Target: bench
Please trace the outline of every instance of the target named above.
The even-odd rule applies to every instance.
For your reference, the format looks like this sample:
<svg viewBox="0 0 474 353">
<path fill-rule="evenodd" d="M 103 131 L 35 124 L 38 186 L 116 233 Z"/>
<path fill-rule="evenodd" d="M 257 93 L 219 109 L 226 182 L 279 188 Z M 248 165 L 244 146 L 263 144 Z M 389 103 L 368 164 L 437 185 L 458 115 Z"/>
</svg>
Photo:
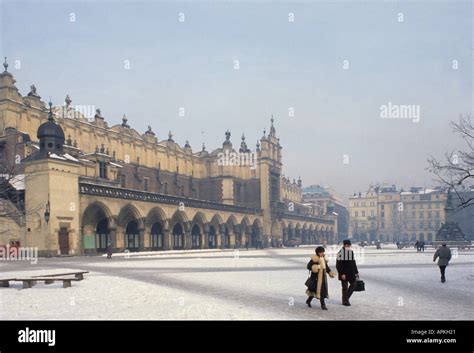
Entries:
<svg viewBox="0 0 474 353">
<path fill-rule="evenodd" d="M 88 271 L 75 271 L 77 272 L 62 273 L 58 274 L 44 275 L 33 276 L 29 278 L 8 278 L 0 279 L 0 287 L 10 287 L 10 281 L 18 281 L 23 282 L 23 288 L 31 288 L 39 281 L 44 282 L 46 285 L 54 283 L 56 281 L 63 281 L 63 288 L 71 287 L 71 281 L 80 281 L 84 279 L 84 274 L 89 273 Z M 70 276 L 74 274 L 74 277 L 61 277 L 64 276 Z"/>
<path fill-rule="evenodd" d="M 0 279 L 0 287 L 7 287 L 11 286 L 9 284 L 10 281 L 14 281 L 16 279 L 14 278 L 7 278 L 3 279 Z"/>
<path fill-rule="evenodd" d="M 38 282 L 43 282 L 46 284 L 51 284 L 55 282 L 56 281 L 62 281 L 63 283 L 63 288 L 66 288 L 71 287 L 71 282 L 74 281 L 79 281 L 81 280 L 77 278 L 73 278 L 43 277 L 36 277 L 34 278 L 17 278 L 13 280 L 15 281 L 19 281 L 23 282 L 23 289 L 30 288 L 36 284 Z"/>
<path fill-rule="evenodd" d="M 32 276 L 32 278 L 45 277 L 54 277 L 63 276 L 74 275 L 76 279 L 81 280 L 83 280 L 83 275 L 87 273 L 89 273 L 89 271 L 75 271 L 77 272 L 62 273 L 58 274 L 44 275 Z"/>
</svg>

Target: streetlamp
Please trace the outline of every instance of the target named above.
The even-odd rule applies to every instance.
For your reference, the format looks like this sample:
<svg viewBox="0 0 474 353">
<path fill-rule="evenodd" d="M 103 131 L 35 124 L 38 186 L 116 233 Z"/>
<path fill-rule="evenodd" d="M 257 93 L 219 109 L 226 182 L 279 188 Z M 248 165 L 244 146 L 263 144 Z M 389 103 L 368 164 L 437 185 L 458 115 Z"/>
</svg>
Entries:
<svg viewBox="0 0 474 353">
<path fill-rule="evenodd" d="M 48 223 L 50 218 L 50 202 L 48 201 L 46 205 L 46 210 L 45 208 L 44 216 L 46 223 Z"/>
</svg>

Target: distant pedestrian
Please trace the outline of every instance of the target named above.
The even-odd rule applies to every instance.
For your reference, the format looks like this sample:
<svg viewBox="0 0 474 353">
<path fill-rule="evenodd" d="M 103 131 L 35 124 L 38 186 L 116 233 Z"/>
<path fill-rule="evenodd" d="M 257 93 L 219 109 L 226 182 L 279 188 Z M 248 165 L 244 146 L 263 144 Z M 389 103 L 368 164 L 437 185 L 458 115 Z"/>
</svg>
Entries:
<svg viewBox="0 0 474 353">
<path fill-rule="evenodd" d="M 420 241 L 417 240 L 415 243 L 415 247 L 418 253 L 420 250 Z"/>
<path fill-rule="evenodd" d="M 342 290 L 342 304 L 345 306 L 349 306 L 351 305 L 349 300 L 354 291 L 359 274 L 355 259 L 354 253 L 351 249 L 351 241 L 347 239 L 343 241 L 343 248 L 338 252 L 337 257 L 336 266 L 338 273 L 338 277 L 341 282 Z"/>
<path fill-rule="evenodd" d="M 311 260 L 307 263 L 307 268 L 311 273 L 306 283 L 307 288 L 306 293 L 308 297 L 306 304 L 311 308 L 311 303 L 314 297 L 320 300 L 321 308 L 323 310 L 328 310 L 324 300 L 329 297 L 327 278 L 327 273 L 331 278 L 335 278 L 335 273 L 331 271 L 328 265 L 328 259 L 325 255 L 325 249 L 320 246 L 315 249 L 316 255 L 311 257 Z"/>
<path fill-rule="evenodd" d="M 446 267 L 448 266 L 449 262 L 451 259 L 451 251 L 447 245 L 446 243 L 443 243 L 441 247 L 437 249 L 435 253 L 433 258 L 433 262 L 435 262 L 438 257 L 438 265 L 440 269 L 441 277 L 441 282 L 443 283 L 446 281 L 445 274 Z"/>
<path fill-rule="evenodd" d="M 247 239 L 245 243 L 246 250 L 250 249 L 249 248 L 249 243 Z"/>
<path fill-rule="evenodd" d="M 112 248 L 112 244 L 110 243 L 108 243 L 107 248 L 107 258 L 110 259 L 112 258 L 113 249 Z"/>
<path fill-rule="evenodd" d="M 420 251 L 424 252 L 425 248 L 425 242 L 423 241 L 421 241 L 420 246 Z"/>
</svg>

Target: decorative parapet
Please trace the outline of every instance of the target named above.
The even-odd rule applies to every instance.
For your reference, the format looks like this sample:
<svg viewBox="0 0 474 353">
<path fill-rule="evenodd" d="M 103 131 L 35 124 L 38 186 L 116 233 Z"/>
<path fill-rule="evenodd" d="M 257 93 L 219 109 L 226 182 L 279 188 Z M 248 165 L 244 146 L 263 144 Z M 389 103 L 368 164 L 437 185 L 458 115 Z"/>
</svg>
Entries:
<svg viewBox="0 0 474 353">
<path fill-rule="evenodd" d="M 285 213 L 287 212 L 283 213 L 282 218 L 287 219 L 298 220 L 312 222 L 334 225 L 335 225 L 335 221 L 334 220 L 330 220 L 318 217 L 314 217 L 303 215 L 292 213 Z"/>
<path fill-rule="evenodd" d="M 91 183 L 79 182 L 79 193 L 85 195 L 91 195 L 114 198 L 139 201 L 167 204 L 179 205 L 182 203 L 187 207 L 241 213 L 257 215 L 261 215 L 262 210 L 258 208 L 252 208 L 233 205 L 224 204 L 216 202 L 183 197 L 133 190 L 94 184 Z"/>
</svg>

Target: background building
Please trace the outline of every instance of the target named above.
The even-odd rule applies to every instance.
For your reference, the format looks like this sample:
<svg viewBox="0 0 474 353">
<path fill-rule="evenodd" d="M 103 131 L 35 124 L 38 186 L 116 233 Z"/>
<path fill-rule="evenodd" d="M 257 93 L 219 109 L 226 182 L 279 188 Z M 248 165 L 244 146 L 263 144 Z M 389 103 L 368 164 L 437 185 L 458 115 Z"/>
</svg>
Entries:
<svg viewBox="0 0 474 353">
<path fill-rule="evenodd" d="M 350 236 L 355 239 L 371 241 L 378 240 L 386 242 L 399 241 L 414 241 L 418 240 L 429 241 L 435 240 L 437 231 L 445 220 L 444 208 L 446 203 L 447 194 L 444 189 L 430 189 L 418 187 L 412 187 L 407 191 L 397 190 L 395 185 L 389 186 L 371 186 L 366 194 L 359 193 L 350 197 L 349 205 L 350 219 Z"/>
<path fill-rule="evenodd" d="M 349 213 L 343 197 L 329 187 L 324 187 L 317 185 L 311 185 L 302 189 L 302 197 L 305 205 L 312 207 L 314 215 L 323 216 L 328 214 L 328 209 L 335 213 L 337 220 L 337 228 L 338 240 L 340 241 L 348 238 L 349 224 Z"/>
</svg>

